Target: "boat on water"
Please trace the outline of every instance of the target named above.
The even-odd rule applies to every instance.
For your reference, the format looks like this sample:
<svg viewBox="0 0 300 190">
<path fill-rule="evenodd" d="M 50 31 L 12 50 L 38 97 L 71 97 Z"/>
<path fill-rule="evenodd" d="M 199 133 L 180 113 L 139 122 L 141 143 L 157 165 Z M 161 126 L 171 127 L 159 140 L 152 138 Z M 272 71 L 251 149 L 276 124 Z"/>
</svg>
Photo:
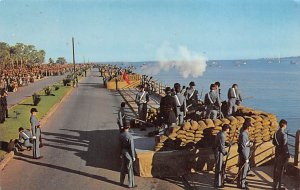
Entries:
<svg viewBox="0 0 300 190">
<path fill-rule="evenodd" d="M 297 62 L 292 60 L 291 62 L 290 60 L 290 64 L 294 65 L 298 63 Z"/>
</svg>

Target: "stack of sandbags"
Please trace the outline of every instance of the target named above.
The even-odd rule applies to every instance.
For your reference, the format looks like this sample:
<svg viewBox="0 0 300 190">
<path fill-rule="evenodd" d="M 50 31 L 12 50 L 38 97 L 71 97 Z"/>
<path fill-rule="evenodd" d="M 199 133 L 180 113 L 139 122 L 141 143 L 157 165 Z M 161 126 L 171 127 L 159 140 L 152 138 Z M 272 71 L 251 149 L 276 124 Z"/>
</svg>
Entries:
<svg viewBox="0 0 300 190">
<path fill-rule="evenodd" d="M 195 146 L 195 144 L 199 142 L 203 137 L 203 131 L 204 127 L 199 125 L 196 121 L 190 121 L 192 122 L 187 121 L 182 127 L 178 126 L 172 127 L 170 129 L 167 136 L 163 135 L 159 138 L 155 148 L 156 151 L 169 150 L 173 149 L 174 150 L 178 150 L 183 149 L 187 147 L 191 148 Z"/>
<path fill-rule="evenodd" d="M 221 131 L 224 124 L 230 125 L 231 129 L 227 136 L 227 141 L 234 143 L 238 142 L 238 137 L 241 129 L 246 118 L 249 118 L 253 127 L 249 127 L 249 134 L 250 140 L 254 141 L 257 143 L 259 143 L 271 140 L 274 134 L 278 127 L 276 116 L 273 114 L 267 113 L 260 111 L 254 110 L 250 108 L 242 107 L 238 112 L 238 116 L 231 116 L 226 118 L 218 119 L 210 120 L 212 119 L 206 119 L 198 121 L 187 121 L 182 127 L 178 126 L 172 128 L 169 132 L 167 136 L 160 137 L 154 150 L 178 150 L 187 148 L 200 147 L 211 147 L 214 143 L 215 137 L 217 133 Z"/>
</svg>

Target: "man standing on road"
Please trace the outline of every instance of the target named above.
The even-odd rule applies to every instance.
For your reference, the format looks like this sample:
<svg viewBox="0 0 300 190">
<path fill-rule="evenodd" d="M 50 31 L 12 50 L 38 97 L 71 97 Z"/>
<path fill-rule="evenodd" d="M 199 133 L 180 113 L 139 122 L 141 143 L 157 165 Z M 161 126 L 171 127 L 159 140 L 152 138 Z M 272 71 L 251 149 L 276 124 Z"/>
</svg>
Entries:
<svg viewBox="0 0 300 190">
<path fill-rule="evenodd" d="M 139 91 L 136 95 L 135 101 L 138 107 L 138 113 L 139 119 L 146 122 L 147 108 L 147 104 L 149 101 L 149 95 L 145 90 L 143 85 L 141 85 L 140 88 L 140 93 Z M 140 129 L 142 130 L 146 130 L 145 126 L 140 121 Z"/>
<path fill-rule="evenodd" d="M 121 132 L 123 131 L 124 123 L 126 123 L 125 107 L 126 103 L 125 105 L 125 102 L 122 102 L 121 105 L 120 109 L 118 113 L 118 123 L 120 132 Z"/>
<path fill-rule="evenodd" d="M 241 131 L 241 132 L 239 136 L 238 143 L 239 162 L 239 173 L 238 177 L 237 186 L 238 188 L 245 189 L 247 188 L 246 181 L 246 177 L 248 173 L 250 170 L 249 165 L 250 153 L 250 149 L 253 145 L 253 144 L 249 139 L 249 126 L 250 128 L 251 124 L 244 124 Z"/>
<path fill-rule="evenodd" d="M 226 136 L 230 129 L 230 127 L 228 124 L 224 124 L 222 127 L 222 131 L 220 131 L 217 135 L 215 139 L 214 153 L 216 165 L 215 166 L 215 173 L 214 184 L 216 188 L 221 188 L 224 186 L 225 172 L 222 171 L 223 167 L 223 158 L 224 156 L 228 156 L 228 152 L 226 151 L 225 146 L 229 144 L 226 143 Z"/>
<path fill-rule="evenodd" d="M 132 136 L 129 132 L 129 129 L 130 127 L 128 123 L 124 123 L 123 132 L 121 133 L 119 138 L 121 151 L 121 160 L 122 158 L 120 177 L 120 183 L 123 187 L 126 173 L 128 173 L 128 180 L 129 184 L 128 187 L 131 188 L 137 187 L 137 185 L 135 185 L 134 177 L 134 173 L 133 166 L 135 159 L 135 150 L 134 141 Z"/>
<path fill-rule="evenodd" d="M 32 133 L 33 145 L 33 158 L 36 159 L 40 159 L 44 156 L 41 156 L 40 149 L 40 140 L 41 134 L 40 125 L 38 120 L 36 116 L 37 111 L 38 112 L 36 108 L 31 108 L 31 115 L 30 120 Z"/>
<path fill-rule="evenodd" d="M 8 95 L 6 90 L 5 92 L 4 88 L 1 93 L 1 95 L 3 99 L 3 104 L 4 116 L 7 118 L 9 118 L 8 113 L 8 108 L 7 97 Z"/>
<path fill-rule="evenodd" d="M 279 121 L 279 128 L 275 134 L 274 133 L 273 143 L 275 146 L 275 154 L 274 175 L 273 188 L 276 189 L 286 189 L 282 187 L 281 186 L 281 179 L 283 171 L 283 169 L 286 163 L 287 163 L 290 156 L 289 153 L 287 141 L 287 135 L 285 132 L 285 130 L 287 126 L 287 121 L 283 119 Z"/>
</svg>

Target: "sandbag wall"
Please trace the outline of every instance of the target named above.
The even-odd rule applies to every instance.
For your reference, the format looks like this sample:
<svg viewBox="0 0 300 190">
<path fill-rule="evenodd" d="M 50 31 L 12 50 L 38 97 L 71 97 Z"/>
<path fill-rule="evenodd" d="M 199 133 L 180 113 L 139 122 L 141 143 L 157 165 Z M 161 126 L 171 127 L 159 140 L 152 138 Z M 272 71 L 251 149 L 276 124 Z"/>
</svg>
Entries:
<svg viewBox="0 0 300 190">
<path fill-rule="evenodd" d="M 253 125 L 249 131 L 250 140 L 259 143 L 270 141 L 273 135 L 278 128 L 278 124 L 276 116 L 272 114 L 261 111 L 254 110 L 250 108 L 244 107 L 239 107 L 236 117 L 231 116 L 227 118 L 211 120 L 212 119 L 206 119 L 198 121 L 187 121 L 183 126 L 179 126 L 173 127 L 168 135 L 164 135 L 157 137 L 156 142 L 155 151 L 163 151 L 178 150 L 198 148 L 207 148 L 212 146 L 216 135 L 222 128 L 222 124 L 229 124 L 231 128 L 230 132 L 227 138 L 228 141 L 237 142 L 238 136 L 241 128 L 246 118 L 250 118 Z M 155 118 L 154 114 L 152 114 L 151 117 Z"/>
</svg>

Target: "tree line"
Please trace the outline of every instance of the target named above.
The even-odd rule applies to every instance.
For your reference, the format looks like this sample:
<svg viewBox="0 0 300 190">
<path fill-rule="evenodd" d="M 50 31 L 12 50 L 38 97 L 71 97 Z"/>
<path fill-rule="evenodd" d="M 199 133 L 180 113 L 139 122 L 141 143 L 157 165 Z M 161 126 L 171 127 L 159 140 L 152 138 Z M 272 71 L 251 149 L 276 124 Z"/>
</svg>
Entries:
<svg viewBox="0 0 300 190">
<path fill-rule="evenodd" d="M 0 67 L 5 68 L 19 68 L 28 67 L 44 63 L 45 62 L 45 58 L 46 52 L 43 50 L 39 50 L 33 45 L 29 45 L 21 43 L 17 43 L 14 45 L 10 45 L 4 42 L 0 42 Z M 64 57 L 59 57 L 55 62 L 50 58 L 48 63 L 51 64 L 63 64 L 67 63 L 67 62 Z"/>
</svg>

